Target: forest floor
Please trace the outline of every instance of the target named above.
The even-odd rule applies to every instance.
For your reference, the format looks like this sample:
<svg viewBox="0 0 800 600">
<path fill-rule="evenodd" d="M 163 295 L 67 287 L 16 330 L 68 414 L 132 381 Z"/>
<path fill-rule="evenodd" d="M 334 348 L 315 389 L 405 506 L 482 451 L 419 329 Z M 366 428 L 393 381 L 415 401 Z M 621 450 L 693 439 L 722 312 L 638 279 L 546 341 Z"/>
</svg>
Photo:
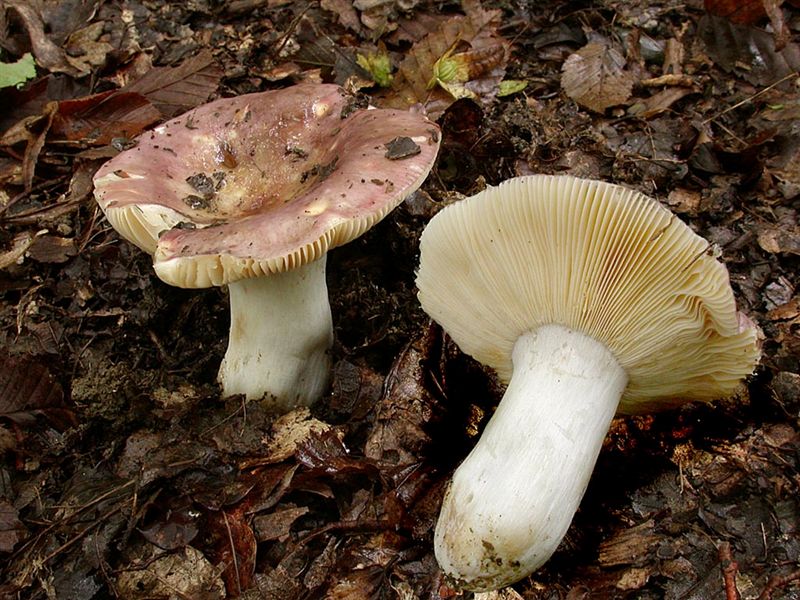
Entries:
<svg viewBox="0 0 800 600">
<path fill-rule="evenodd" d="M 428 599 L 471 598 L 444 581 L 432 553 L 432 533 L 446 481 L 472 446 L 501 395 L 493 374 L 464 355 L 419 308 L 414 282 L 420 232 L 439 208 L 511 177 L 534 173 L 563 173 L 623 184 L 655 197 L 713 245 L 728 268 L 738 307 L 761 328 L 763 356 L 757 370 L 734 398 L 665 413 L 615 419 L 578 514 L 555 556 L 536 574 L 485 600 L 617 598 L 670 599 L 800 598 L 800 225 L 800 12 L 794 2 L 656 1 L 321 0 L 316 2 L 255 0 L 0 0 L 1 76 L 20 59 L 19 86 L 0 87 L 0 486 L 0 597 L 84 600 L 109 598 Z M 278 418 L 256 402 L 222 398 L 215 379 L 229 331 L 225 289 L 183 290 L 161 283 L 145 253 L 118 237 L 92 196 L 92 174 L 145 129 L 211 99 L 284 87 L 302 81 L 336 82 L 380 107 L 422 104 L 443 129 L 439 159 L 424 186 L 364 236 L 328 254 L 328 282 L 335 329 L 333 381 L 325 397 L 311 408 Z M 448 49 L 466 67 L 464 78 L 433 70 Z"/>
</svg>

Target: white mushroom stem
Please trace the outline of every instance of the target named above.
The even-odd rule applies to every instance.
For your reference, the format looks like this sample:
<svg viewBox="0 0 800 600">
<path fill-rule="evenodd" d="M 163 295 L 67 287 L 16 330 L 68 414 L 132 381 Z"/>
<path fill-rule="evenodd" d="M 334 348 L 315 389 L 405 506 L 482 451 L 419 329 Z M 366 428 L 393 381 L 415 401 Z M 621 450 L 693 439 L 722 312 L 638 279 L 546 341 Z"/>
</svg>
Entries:
<svg viewBox="0 0 800 600">
<path fill-rule="evenodd" d="M 219 379 L 225 395 L 243 394 L 249 399 L 259 399 L 265 396 L 265 401 L 284 412 L 301 405 L 308 406 L 321 397 L 328 382 L 331 362 L 328 351 L 333 341 L 332 321 L 325 276 L 326 261 L 325 256 L 308 264 L 283 273 L 240 280 L 229 285 L 231 321 L 228 347 L 219 372 Z"/>
<path fill-rule="evenodd" d="M 493 590 L 514 582 L 531 573 L 550 557 L 566 532 L 587 486 L 602 444 L 627 382 L 627 375 L 606 346 L 583 334 L 559 325 L 548 325 L 520 336 L 513 349 L 513 375 L 503 398 L 474 449 L 456 471 L 445 498 L 435 532 L 435 553 L 441 568 L 461 586 L 476 591 Z"/>
</svg>

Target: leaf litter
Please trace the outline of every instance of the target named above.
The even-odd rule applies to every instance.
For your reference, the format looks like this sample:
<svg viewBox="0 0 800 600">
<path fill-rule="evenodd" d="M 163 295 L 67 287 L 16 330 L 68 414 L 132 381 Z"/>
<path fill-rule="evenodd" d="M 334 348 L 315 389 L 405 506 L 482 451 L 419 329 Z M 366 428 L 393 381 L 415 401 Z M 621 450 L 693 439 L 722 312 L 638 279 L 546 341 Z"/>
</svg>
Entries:
<svg viewBox="0 0 800 600">
<path fill-rule="evenodd" d="M 221 7 L 211 2 L 9 2 L 2 4 L 4 64 L 33 55 L 38 78 L 0 90 L 7 111 L 0 116 L 0 325 L 1 447 L 0 546 L 3 594 L 22 598 L 179 597 L 206 598 L 459 598 L 442 578 L 431 551 L 433 528 L 448 477 L 476 440 L 502 393 L 492 374 L 462 355 L 418 309 L 413 286 L 419 233 L 439 208 L 513 175 L 564 172 L 617 181 L 657 197 L 721 249 L 741 308 L 763 329 L 764 365 L 737 399 L 663 415 L 615 420 L 581 511 L 553 560 L 529 579 L 484 598 L 640 597 L 795 597 L 798 589 L 798 426 L 797 159 L 797 3 L 749 1 L 734 15 L 727 0 L 691 4 L 599 2 L 590 7 L 567 0 L 540 7 L 485 2 L 323 2 L 319 5 L 247 0 Z M 338 81 L 374 105 L 423 108 L 443 125 L 442 153 L 424 187 L 361 239 L 330 254 L 329 285 L 337 319 L 334 378 L 328 394 L 318 405 L 277 418 L 255 403 L 221 399 L 213 379 L 228 328 L 224 295 L 213 289 L 197 295 L 163 285 L 153 276 L 149 258 L 118 239 L 91 202 L 91 176 L 102 161 L 134 143 L 137 134 L 210 98 L 283 87 L 299 80 Z"/>
</svg>

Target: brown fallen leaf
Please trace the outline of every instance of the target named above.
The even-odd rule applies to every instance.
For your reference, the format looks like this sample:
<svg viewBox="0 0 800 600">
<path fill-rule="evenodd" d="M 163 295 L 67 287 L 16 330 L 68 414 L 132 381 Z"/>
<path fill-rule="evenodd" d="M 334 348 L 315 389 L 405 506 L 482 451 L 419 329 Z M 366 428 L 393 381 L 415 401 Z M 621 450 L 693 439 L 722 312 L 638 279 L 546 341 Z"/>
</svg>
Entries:
<svg viewBox="0 0 800 600">
<path fill-rule="evenodd" d="M 341 25 L 357 33 L 361 31 L 361 24 L 357 13 L 351 0 L 321 0 L 320 7 L 336 15 Z"/>
<path fill-rule="evenodd" d="M 17 509 L 11 504 L 5 500 L 0 500 L 0 553 L 8 553 L 12 552 L 17 544 L 25 538 L 26 534 L 25 527 L 19 519 Z"/>
<path fill-rule="evenodd" d="M 273 424 L 269 439 L 265 440 L 266 446 L 266 455 L 259 458 L 259 464 L 277 463 L 287 459 L 294 455 L 299 445 L 305 442 L 315 433 L 320 434 L 329 430 L 331 426 L 317 419 L 311 417 L 308 407 L 302 407 L 280 416 Z"/>
<path fill-rule="evenodd" d="M 24 231 L 16 234 L 11 241 L 10 248 L 0 251 L 0 270 L 7 268 L 23 260 L 26 253 L 39 235 L 44 235 L 44 231 L 34 233 L 29 231 Z"/>
<path fill-rule="evenodd" d="M 51 129 L 54 138 L 100 145 L 109 144 L 116 138 L 131 138 L 141 133 L 145 128 L 161 119 L 162 115 L 144 95 L 133 92 L 111 91 L 71 100 L 58 101 Z"/>
<path fill-rule="evenodd" d="M 74 413 L 66 404 L 62 387 L 49 371 L 47 367 L 30 357 L 14 357 L 7 354 L 0 357 L 0 417 L 8 420 L 20 427 L 28 427 L 34 424 L 38 417 L 45 417 L 53 427 L 63 430 L 77 423 Z"/>
<path fill-rule="evenodd" d="M 630 97 L 634 81 L 633 76 L 625 70 L 626 62 L 622 53 L 608 42 L 591 42 L 567 58 L 562 68 L 561 85 L 567 95 L 582 106 L 598 113 L 602 113 L 609 107 L 626 103 Z"/>
<path fill-rule="evenodd" d="M 223 73 L 210 51 L 205 50 L 173 67 L 158 67 L 151 70 L 139 79 L 121 89 L 121 93 L 137 93 L 147 98 L 160 112 L 164 118 L 168 119 L 206 102 L 216 91 Z"/>
<path fill-rule="evenodd" d="M 386 391 L 376 407 L 375 423 L 365 445 L 365 454 L 373 460 L 394 465 L 415 464 L 418 459 L 418 451 L 431 441 L 426 429 L 435 413 L 436 400 L 426 386 L 426 363 L 441 341 L 438 330 L 430 326 L 420 338 L 413 341 L 404 349 L 393 365 L 386 382 Z"/>
<path fill-rule="evenodd" d="M 250 518 L 242 509 L 238 508 L 230 511 L 226 510 L 208 513 L 206 521 L 207 533 L 211 538 L 211 550 L 209 554 L 217 565 L 223 566 L 222 576 L 229 598 L 241 596 L 242 592 L 251 586 L 255 568 L 257 540 L 250 524 Z"/>
<path fill-rule="evenodd" d="M 781 49 L 777 49 L 772 35 L 765 30 L 747 25 L 738 25 L 725 18 L 712 15 L 704 15 L 698 23 L 698 35 L 705 45 L 707 53 L 716 64 L 725 71 L 735 73 L 752 84 L 767 86 L 775 84 L 783 78 L 788 78 L 781 86 L 790 90 L 792 74 L 800 70 L 800 46 L 795 43 L 788 43 Z"/>
<path fill-rule="evenodd" d="M 6 5 L 12 9 L 18 14 L 28 33 L 32 50 L 38 65 L 52 73 L 65 73 L 75 77 L 87 74 L 69 63 L 66 59 L 66 54 L 64 50 L 56 45 L 48 36 L 45 31 L 45 23 L 33 4 L 28 0 L 6 0 Z"/>
<path fill-rule="evenodd" d="M 102 39 L 106 23 L 102 21 L 96 21 L 76 31 L 70 35 L 65 44 L 69 51 L 65 55 L 65 60 L 81 73 L 88 73 L 94 69 L 105 64 L 107 55 L 114 49 L 108 42 Z"/>
<path fill-rule="evenodd" d="M 122 597 L 132 600 L 143 600 L 151 598 L 192 598 L 198 600 L 221 600 L 226 597 L 225 589 L 218 570 L 206 559 L 200 551 L 188 545 L 175 553 L 158 553 L 145 563 L 145 567 L 122 571 L 115 574 L 117 593 Z"/>
<path fill-rule="evenodd" d="M 340 438 L 336 430 L 331 429 L 320 433 L 314 433 L 297 447 L 296 456 L 299 463 L 314 473 L 323 474 L 340 478 L 355 474 L 361 474 L 375 477 L 379 471 L 372 460 L 352 456 Z"/>
<path fill-rule="evenodd" d="M 139 531 L 146 540 L 164 550 L 170 551 L 185 547 L 193 541 L 199 532 L 199 524 L 195 509 L 184 499 L 175 499 L 171 498 L 167 500 L 168 505 L 162 516 L 146 527 L 140 527 Z"/>
<path fill-rule="evenodd" d="M 708 13 L 726 18 L 735 23 L 742 24 L 753 24 L 767 16 L 764 4 L 764 0 L 704 0 L 704 8 Z"/>
<path fill-rule="evenodd" d="M 786 26 L 781 8 L 784 0 L 704 0 L 704 7 L 709 14 L 726 18 L 733 23 L 741 25 L 753 25 L 768 17 L 770 21 L 774 35 L 776 50 L 780 51 L 789 40 L 790 32 Z"/>
<path fill-rule="evenodd" d="M 497 96 L 499 84 L 505 73 L 509 43 L 497 31 L 501 13 L 497 10 L 484 10 L 477 1 L 463 1 L 465 16 L 455 16 L 443 22 L 434 21 L 437 27 L 415 43 L 400 64 L 391 90 L 380 98 L 380 103 L 387 107 L 404 108 L 420 103 L 424 105 L 429 117 L 436 119 L 456 98 L 442 87 L 429 87 L 432 78 L 436 81 L 436 64 L 459 45 L 462 49 L 461 62 L 468 64 L 481 62 L 471 60 L 484 55 L 494 57 L 491 61 L 482 63 L 484 68 L 477 68 L 473 71 L 474 79 L 466 72 L 467 81 L 460 81 L 459 89 L 468 89 L 482 102 L 489 103 Z"/>
<path fill-rule="evenodd" d="M 58 236 L 46 234 L 35 239 L 28 252 L 29 256 L 37 262 L 55 264 L 64 263 L 77 254 L 77 250 L 74 239 Z"/>
<path fill-rule="evenodd" d="M 664 113 L 676 102 L 689 95 L 699 92 L 700 89 L 683 87 L 671 87 L 660 91 L 631 107 L 628 114 L 633 114 L 645 119 L 650 119 Z"/>
<path fill-rule="evenodd" d="M 276 540 L 281 540 L 289 535 L 292 526 L 297 519 L 309 512 L 309 508 L 305 506 L 297 506 L 279 509 L 273 512 L 254 517 L 253 525 L 255 530 L 256 539 L 260 542 Z"/>
</svg>

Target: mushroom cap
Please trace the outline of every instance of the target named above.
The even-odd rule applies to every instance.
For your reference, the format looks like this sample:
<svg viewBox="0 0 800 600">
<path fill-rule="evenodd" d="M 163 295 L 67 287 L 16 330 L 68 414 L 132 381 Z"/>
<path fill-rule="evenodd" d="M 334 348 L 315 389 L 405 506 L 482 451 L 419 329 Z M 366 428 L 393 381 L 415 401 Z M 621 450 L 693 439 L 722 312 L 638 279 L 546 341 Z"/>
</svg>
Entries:
<svg viewBox="0 0 800 600">
<path fill-rule="evenodd" d="M 689 400 L 708 400 L 732 393 L 742 378 L 752 373 L 759 356 L 755 327 L 740 324 L 726 268 L 713 255 L 711 245 L 654 200 L 622 186 L 564 176 L 531 176 L 512 179 L 441 210 L 423 231 L 417 284 L 420 302 L 427 313 L 444 328 L 464 352 L 496 370 L 501 379 L 509 382 L 513 369 L 511 353 L 518 336 L 546 324 L 558 323 L 586 334 L 605 344 L 628 374 L 629 380 L 617 412 L 630 414 L 668 408 Z"/>
<path fill-rule="evenodd" d="M 217 100 L 192 110 L 140 136 L 137 145 L 111 159 L 95 174 L 95 197 L 109 220 L 123 237 L 154 255 L 154 268 L 163 281 L 181 287 L 206 287 L 290 269 L 319 258 L 329 249 L 356 238 L 391 211 L 423 182 L 435 161 L 440 139 L 439 128 L 422 114 L 388 109 L 355 109 L 353 101 L 339 86 L 327 84 L 300 84 L 289 88 Z"/>
</svg>

